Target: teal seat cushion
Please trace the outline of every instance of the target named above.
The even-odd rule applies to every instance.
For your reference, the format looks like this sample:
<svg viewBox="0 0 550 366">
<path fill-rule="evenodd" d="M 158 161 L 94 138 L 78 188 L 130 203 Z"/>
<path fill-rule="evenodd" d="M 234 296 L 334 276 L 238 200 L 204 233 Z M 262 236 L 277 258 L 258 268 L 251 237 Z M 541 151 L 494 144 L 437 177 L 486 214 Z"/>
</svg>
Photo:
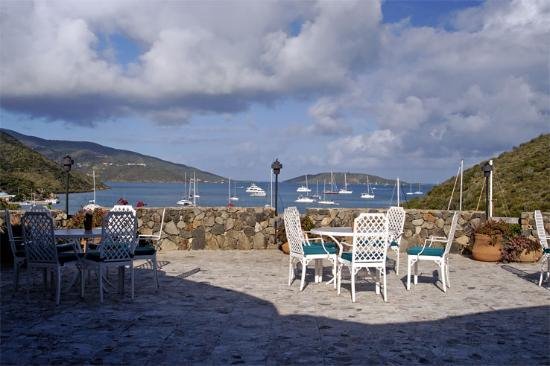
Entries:
<svg viewBox="0 0 550 366">
<path fill-rule="evenodd" d="M 156 253 L 156 249 L 152 246 L 150 245 L 146 245 L 140 246 L 142 245 L 135 247 L 134 255 L 137 256 L 148 255 L 152 255 Z"/>
<path fill-rule="evenodd" d="M 85 255 L 84 258 L 88 260 L 99 262 L 102 261 L 101 259 L 99 250 L 88 250 Z"/>
<path fill-rule="evenodd" d="M 327 254 L 336 254 L 336 244 L 328 242 L 324 244 L 324 249 L 322 244 L 313 242 L 308 242 L 310 243 L 304 243 L 303 248 L 305 256 L 310 255 L 318 255 Z"/>
<path fill-rule="evenodd" d="M 343 252 L 341 256 L 342 259 L 350 262 L 352 261 L 352 252 Z"/>
<path fill-rule="evenodd" d="M 73 243 L 63 243 L 65 244 L 60 244 L 56 245 L 56 250 L 57 248 L 58 253 L 66 252 L 70 252 L 75 250 L 75 247 Z"/>
<path fill-rule="evenodd" d="M 398 247 L 399 245 L 400 244 L 396 241 L 392 241 L 390 244 L 390 247 Z"/>
<path fill-rule="evenodd" d="M 443 256 L 444 252 L 444 248 L 436 248 L 426 247 L 423 252 L 421 247 L 412 247 L 407 249 L 407 254 L 410 255 L 418 255 L 422 250 L 421 256 L 422 255 L 429 256 Z"/>
<path fill-rule="evenodd" d="M 550 248 L 544 248 L 543 253 L 546 254 L 550 254 Z"/>
<path fill-rule="evenodd" d="M 58 258 L 61 265 L 66 264 L 64 263 L 75 261 L 79 259 L 84 255 L 83 253 L 73 252 L 61 252 L 63 253 L 58 253 Z"/>
</svg>

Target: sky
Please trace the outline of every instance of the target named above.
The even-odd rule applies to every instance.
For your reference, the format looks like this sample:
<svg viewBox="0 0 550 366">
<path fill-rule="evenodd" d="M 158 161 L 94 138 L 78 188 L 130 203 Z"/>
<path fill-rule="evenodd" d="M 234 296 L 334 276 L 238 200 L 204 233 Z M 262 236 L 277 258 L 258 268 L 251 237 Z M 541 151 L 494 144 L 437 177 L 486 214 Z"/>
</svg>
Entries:
<svg viewBox="0 0 550 366">
<path fill-rule="evenodd" d="M 417 182 L 439 182 L 455 174 L 461 158 L 467 167 L 550 131 L 550 0 L 444 1 L 158 1 L 25 1 L 5 0 L 0 2 L 0 127 L 47 139 L 84 140 L 146 154 L 242 180 L 268 180 L 270 163 L 277 157 L 283 164 L 281 179 L 333 170 L 365 173 Z"/>
</svg>

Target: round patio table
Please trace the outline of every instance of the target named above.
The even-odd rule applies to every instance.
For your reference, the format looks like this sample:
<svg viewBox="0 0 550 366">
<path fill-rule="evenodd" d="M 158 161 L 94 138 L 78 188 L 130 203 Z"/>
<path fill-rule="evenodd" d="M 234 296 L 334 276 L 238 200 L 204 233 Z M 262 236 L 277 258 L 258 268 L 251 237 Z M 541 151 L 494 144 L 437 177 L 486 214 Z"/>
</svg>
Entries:
<svg viewBox="0 0 550 366">
<path fill-rule="evenodd" d="M 308 231 L 312 234 L 320 236 L 326 236 L 330 238 L 337 244 L 339 249 L 338 254 L 339 256 L 343 251 L 343 247 L 341 243 L 337 238 L 353 237 L 353 227 L 321 227 L 319 228 L 315 228 Z M 336 273 L 333 273 L 333 277 L 327 284 L 333 283 L 336 287 Z"/>
</svg>

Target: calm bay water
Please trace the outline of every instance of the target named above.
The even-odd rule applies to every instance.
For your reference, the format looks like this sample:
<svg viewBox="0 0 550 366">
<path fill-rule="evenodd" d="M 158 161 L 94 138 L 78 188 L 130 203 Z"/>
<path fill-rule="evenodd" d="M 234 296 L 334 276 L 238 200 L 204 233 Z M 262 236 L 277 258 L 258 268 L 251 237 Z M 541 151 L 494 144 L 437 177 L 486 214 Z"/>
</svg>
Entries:
<svg viewBox="0 0 550 366">
<path fill-rule="evenodd" d="M 131 204 L 135 206 L 138 201 L 143 201 L 148 207 L 177 207 L 176 202 L 184 197 L 184 185 L 180 183 L 135 183 L 105 182 L 111 188 L 107 190 L 96 191 L 96 203 L 102 206 L 109 207 L 113 206 L 119 198 L 124 198 Z M 281 212 L 286 206 L 297 206 L 302 213 L 306 208 L 315 207 L 369 208 L 388 207 L 396 202 L 395 186 L 383 186 L 373 185 L 375 198 L 369 200 L 360 198 L 361 193 L 366 190 L 366 185 L 349 185 L 348 187 L 354 193 L 346 195 L 327 195 L 326 198 L 334 201 L 339 204 L 335 206 L 320 205 L 316 203 L 302 204 L 293 201 L 300 195 L 296 191 L 298 184 L 279 183 L 279 198 L 278 207 Z M 227 206 L 228 200 L 228 184 L 201 183 L 196 186 L 200 196 L 197 200 L 199 206 L 214 207 Z M 270 203 L 269 182 L 257 182 L 257 185 L 264 189 L 267 193 L 266 197 L 251 197 L 245 191 L 251 182 L 237 182 L 236 194 L 240 199 L 232 203 L 237 207 L 261 207 Z M 93 192 L 75 193 L 69 195 L 69 213 L 74 213 L 93 199 Z M 411 188 L 402 186 L 401 202 L 414 196 L 405 195 Z M 60 203 L 53 207 L 64 210 L 65 204 L 65 195 L 59 195 Z M 420 185 L 420 191 L 427 192 L 433 185 Z M 316 190 L 316 185 L 311 185 L 312 195 Z M 232 195 L 236 192 L 232 181 Z M 412 187 L 413 192 L 418 189 L 418 185 Z M 318 189 L 322 192 L 322 186 Z"/>
</svg>

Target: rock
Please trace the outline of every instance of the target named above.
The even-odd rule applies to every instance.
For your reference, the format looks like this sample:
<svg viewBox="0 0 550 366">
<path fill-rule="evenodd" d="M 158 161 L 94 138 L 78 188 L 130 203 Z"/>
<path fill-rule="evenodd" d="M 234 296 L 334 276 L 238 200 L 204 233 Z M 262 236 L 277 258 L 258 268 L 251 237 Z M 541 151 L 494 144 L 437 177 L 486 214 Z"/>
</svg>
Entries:
<svg viewBox="0 0 550 366">
<path fill-rule="evenodd" d="M 192 233 L 193 240 L 192 241 L 192 246 L 191 248 L 195 250 L 198 249 L 204 249 L 206 246 L 205 231 L 203 227 L 199 227 L 199 228 L 194 229 Z"/>
<path fill-rule="evenodd" d="M 155 221 L 148 221 L 146 225 L 148 227 L 152 229 L 153 228 L 155 223 L 153 222 Z"/>
<path fill-rule="evenodd" d="M 141 235 L 152 235 L 152 229 L 147 227 L 145 227 L 141 229 L 140 232 Z"/>
<path fill-rule="evenodd" d="M 181 230 L 182 229 L 184 229 L 186 224 L 185 223 L 182 219 L 180 222 L 179 220 L 176 226 L 177 228 Z"/>
<path fill-rule="evenodd" d="M 466 246 L 469 242 L 469 237 L 465 235 L 461 236 L 460 236 L 454 240 L 462 246 Z"/>
<path fill-rule="evenodd" d="M 235 220 L 232 218 L 228 218 L 225 222 L 225 230 L 228 231 L 232 229 L 234 225 Z"/>
<path fill-rule="evenodd" d="M 204 220 L 204 226 L 210 227 L 214 225 L 215 221 L 215 217 L 211 215 L 208 215 Z"/>
<path fill-rule="evenodd" d="M 412 224 L 415 226 L 419 226 L 423 224 L 424 222 L 425 221 L 421 218 L 417 219 L 416 219 L 412 221 Z"/>
<path fill-rule="evenodd" d="M 214 221 L 215 221 L 216 224 L 223 224 L 224 222 L 223 218 L 219 216 L 217 216 Z"/>
<path fill-rule="evenodd" d="M 407 239 L 408 238 L 412 237 L 413 233 L 412 230 L 409 229 L 404 231 L 404 235 Z"/>
<path fill-rule="evenodd" d="M 255 233 L 254 229 L 251 227 L 245 227 L 243 231 L 245 236 L 250 237 L 252 237 Z"/>
<path fill-rule="evenodd" d="M 258 232 L 254 235 L 253 244 L 253 248 L 256 249 L 265 249 L 265 239 L 264 235 Z"/>
<path fill-rule="evenodd" d="M 256 222 L 254 229 L 254 230 L 256 233 L 260 232 L 262 228 L 261 229 L 261 224 L 258 222 Z"/>
<path fill-rule="evenodd" d="M 442 228 L 444 227 L 445 221 L 443 219 L 439 218 L 435 221 L 436 226 L 441 229 Z"/>
<path fill-rule="evenodd" d="M 330 222 L 331 224 L 332 219 L 330 217 L 326 217 L 321 220 L 320 226 L 323 227 L 329 226 Z"/>
<path fill-rule="evenodd" d="M 415 235 L 421 234 L 420 233 L 422 229 L 421 226 L 416 226 L 415 229 Z"/>
<path fill-rule="evenodd" d="M 216 224 L 212 227 L 211 232 L 214 235 L 223 235 L 225 232 L 225 228 L 223 224 Z"/>
<path fill-rule="evenodd" d="M 178 245 L 172 241 L 166 238 L 162 240 L 160 246 L 162 251 L 178 250 Z"/>
<path fill-rule="evenodd" d="M 164 230 L 167 234 L 172 235 L 178 235 L 179 233 L 179 231 L 173 221 L 168 221 L 164 227 Z"/>
<path fill-rule="evenodd" d="M 436 225 L 432 222 L 427 222 L 425 221 L 423 225 L 423 228 L 430 230 L 434 228 L 435 226 Z"/>
<path fill-rule="evenodd" d="M 424 214 L 423 215 L 423 220 L 429 222 L 434 223 L 436 219 L 431 213 L 426 213 Z"/>
</svg>

